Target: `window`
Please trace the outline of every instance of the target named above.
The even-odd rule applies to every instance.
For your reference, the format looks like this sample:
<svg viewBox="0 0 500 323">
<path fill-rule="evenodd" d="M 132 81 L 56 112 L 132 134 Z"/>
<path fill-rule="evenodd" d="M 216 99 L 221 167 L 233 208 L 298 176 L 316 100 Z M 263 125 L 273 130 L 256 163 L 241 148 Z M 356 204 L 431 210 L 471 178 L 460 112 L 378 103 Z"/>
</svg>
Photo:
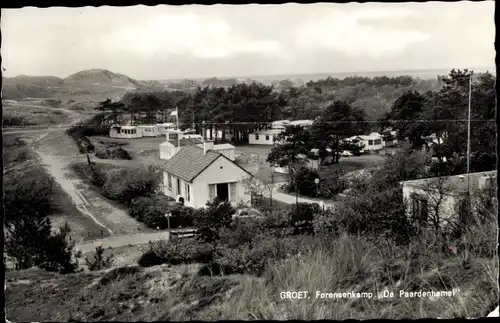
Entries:
<svg viewBox="0 0 500 323">
<path fill-rule="evenodd" d="M 151 132 L 151 129 L 147 128 L 143 129 L 146 131 L 144 132 Z"/>
<path fill-rule="evenodd" d="M 277 139 L 277 136 L 275 135 L 273 135 L 273 141 L 274 143 Z"/>
<path fill-rule="evenodd" d="M 190 185 L 186 183 L 185 182 L 185 186 L 186 200 L 189 201 L 190 201 Z"/>
<path fill-rule="evenodd" d="M 368 145 L 371 145 L 369 146 L 373 145 L 373 140 L 368 140 Z"/>
<path fill-rule="evenodd" d="M 412 213 L 413 221 L 418 224 L 425 226 L 428 220 L 428 201 L 424 197 L 416 195 L 412 196 Z"/>
<path fill-rule="evenodd" d="M 259 134 L 255 134 L 255 140 L 259 140 Z"/>
<path fill-rule="evenodd" d="M 266 141 L 268 141 L 270 137 L 268 136 L 270 135 L 266 135 L 265 138 Z"/>
<path fill-rule="evenodd" d="M 380 145 L 381 143 L 381 139 L 378 139 L 374 141 L 375 146 L 376 145 Z"/>
<path fill-rule="evenodd" d="M 181 181 L 178 177 L 177 180 L 177 195 L 181 195 Z"/>
<path fill-rule="evenodd" d="M 236 202 L 236 183 L 231 183 L 229 184 L 230 186 L 230 195 L 229 193 L 230 202 Z"/>
<path fill-rule="evenodd" d="M 215 197 L 216 193 L 216 188 L 215 184 L 209 184 L 209 201 L 213 201 Z"/>
<path fill-rule="evenodd" d="M 168 189 L 171 190 L 172 188 L 172 177 L 170 173 L 169 172 L 167 177 L 168 179 Z"/>
</svg>

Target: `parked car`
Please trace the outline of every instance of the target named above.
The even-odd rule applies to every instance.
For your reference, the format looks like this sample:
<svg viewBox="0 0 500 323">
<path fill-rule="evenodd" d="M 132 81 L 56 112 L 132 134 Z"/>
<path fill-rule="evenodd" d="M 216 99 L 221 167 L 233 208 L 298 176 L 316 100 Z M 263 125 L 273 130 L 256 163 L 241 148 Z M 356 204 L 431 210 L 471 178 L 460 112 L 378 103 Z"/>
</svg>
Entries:
<svg viewBox="0 0 500 323">
<path fill-rule="evenodd" d="M 341 156 L 344 157 L 348 157 L 353 156 L 353 153 L 349 152 L 351 151 L 346 151 L 346 150 L 342 152 Z"/>
</svg>

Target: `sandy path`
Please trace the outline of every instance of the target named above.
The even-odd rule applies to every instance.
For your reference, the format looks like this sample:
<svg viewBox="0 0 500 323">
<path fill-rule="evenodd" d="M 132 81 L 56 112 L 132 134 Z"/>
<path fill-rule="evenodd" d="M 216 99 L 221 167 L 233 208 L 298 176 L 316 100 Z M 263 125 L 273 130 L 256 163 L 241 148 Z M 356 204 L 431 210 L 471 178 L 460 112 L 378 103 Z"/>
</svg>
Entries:
<svg viewBox="0 0 500 323">
<path fill-rule="evenodd" d="M 74 144 L 71 139 L 63 133 L 48 133 L 35 145 L 35 150 L 38 154 L 47 171 L 70 197 L 82 214 L 90 218 L 96 223 L 111 234 L 116 235 L 121 235 L 134 234 L 140 232 L 147 232 L 151 230 L 133 218 L 123 209 L 112 204 L 112 202 L 108 201 L 97 193 L 91 190 L 85 182 L 77 177 L 69 167 L 70 163 L 74 160 L 74 155 L 78 153 Z"/>
</svg>

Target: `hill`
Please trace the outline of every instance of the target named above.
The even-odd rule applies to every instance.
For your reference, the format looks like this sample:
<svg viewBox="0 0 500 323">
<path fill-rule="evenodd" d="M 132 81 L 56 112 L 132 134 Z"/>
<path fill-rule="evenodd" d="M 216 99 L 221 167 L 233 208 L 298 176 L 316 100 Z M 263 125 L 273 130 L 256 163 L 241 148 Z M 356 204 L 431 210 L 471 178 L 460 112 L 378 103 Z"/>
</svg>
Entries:
<svg viewBox="0 0 500 323">
<path fill-rule="evenodd" d="M 158 82 L 152 81 L 139 81 L 122 74 L 116 73 L 103 69 L 91 69 L 75 73 L 63 79 L 52 76 L 34 76 L 20 75 L 15 77 L 3 79 L 3 99 L 18 100 L 29 98 L 53 98 L 64 99 L 68 96 L 89 95 L 99 95 L 112 96 L 118 93 L 122 93 L 129 90 L 163 88 Z"/>
</svg>

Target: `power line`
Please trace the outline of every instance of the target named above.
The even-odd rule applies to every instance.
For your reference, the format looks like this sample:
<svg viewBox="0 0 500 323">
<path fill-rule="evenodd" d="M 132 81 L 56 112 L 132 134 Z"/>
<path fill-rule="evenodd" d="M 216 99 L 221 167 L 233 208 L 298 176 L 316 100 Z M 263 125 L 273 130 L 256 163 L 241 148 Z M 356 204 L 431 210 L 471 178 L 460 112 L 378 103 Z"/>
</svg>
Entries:
<svg viewBox="0 0 500 323">
<path fill-rule="evenodd" d="M 463 119 L 419 119 L 415 120 L 391 120 L 383 121 L 375 120 L 353 121 L 328 121 L 324 123 L 331 124 L 341 124 L 364 123 L 376 123 L 374 124 L 383 123 L 430 123 L 443 122 L 447 123 L 454 122 L 491 122 L 496 122 L 496 119 L 477 119 L 473 120 Z M 203 125 L 207 126 L 212 125 L 255 125 L 268 124 L 273 123 L 268 121 L 250 121 L 246 122 L 195 122 L 194 125 Z M 285 127 L 294 125 L 282 125 Z"/>
</svg>

